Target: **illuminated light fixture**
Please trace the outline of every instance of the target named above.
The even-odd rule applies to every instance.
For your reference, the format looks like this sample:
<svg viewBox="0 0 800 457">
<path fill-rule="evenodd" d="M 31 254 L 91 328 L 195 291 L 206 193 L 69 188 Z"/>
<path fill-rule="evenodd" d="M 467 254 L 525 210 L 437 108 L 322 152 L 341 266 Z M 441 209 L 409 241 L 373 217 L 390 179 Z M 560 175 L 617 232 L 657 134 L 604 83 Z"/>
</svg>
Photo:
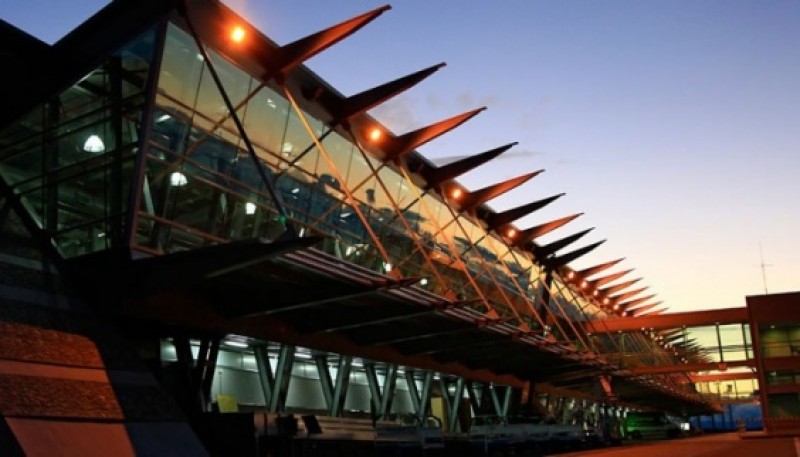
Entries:
<svg viewBox="0 0 800 457">
<path fill-rule="evenodd" d="M 604 298 L 603 303 L 607 305 L 608 304 L 610 303 L 610 299 L 608 298 Z"/>
<path fill-rule="evenodd" d="M 312 357 L 312 355 L 308 353 L 302 352 L 296 352 L 295 355 L 296 358 L 310 360 Z"/>
<path fill-rule="evenodd" d="M 301 190 L 298 188 L 293 188 L 291 191 L 292 194 L 296 194 Z"/>
<path fill-rule="evenodd" d="M 385 262 L 384 267 L 385 272 L 391 272 L 393 267 L 391 263 L 386 263 Z"/>
<path fill-rule="evenodd" d="M 593 295 L 595 297 L 599 296 L 599 292 L 600 294 L 599 290 L 594 290 Z"/>
<path fill-rule="evenodd" d="M 233 42 L 240 43 L 243 41 L 246 35 L 246 31 L 241 26 L 237 26 L 233 28 L 231 32 L 230 37 Z"/>
<path fill-rule="evenodd" d="M 103 153 L 105 150 L 105 146 L 103 141 L 98 135 L 92 134 L 86 140 L 83 146 L 83 151 L 91 153 Z"/>
<path fill-rule="evenodd" d="M 368 135 L 369 139 L 374 142 L 379 141 L 382 136 L 382 131 L 378 128 L 374 128 L 372 129 L 371 129 Z"/>
<path fill-rule="evenodd" d="M 613 311 L 618 311 L 620 308 L 619 304 L 615 304 L 613 308 L 615 310 Z"/>
<path fill-rule="evenodd" d="M 175 171 L 170 176 L 170 185 L 176 187 L 180 187 L 188 184 L 188 179 L 183 173 Z"/>
<path fill-rule="evenodd" d="M 459 199 L 463 194 L 463 192 L 461 188 L 455 187 L 451 192 L 451 194 L 452 198 L 457 199 Z"/>
<path fill-rule="evenodd" d="M 155 122 L 158 123 L 160 123 L 168 120 L 172 118 L 171 117 L 169 114 L 163 114 L 157 118 Z"/>
<path fill-rule="evenodd" d="M 575 272 L 573 271 L 569 271 L 567 274 L 567 279 L 571 280 L 572 279 L 575 277 Z"/>
<path fill-rule="evenodd" d="M 249 346 L 246 342 L 238 340 L 225 340 L 224 343 L 227 346 L 235 347 L 240 348 L 246 348 Z"/>
<path fill-rule="evenodd" d="M 251 202 L 246 202 L 245 205 L 245 212 L 247 215 L 251 215 L 255 214 L 257 208 L 256 204 L 255 204 Z"/>
<path fill-rule="evenodd" d="M 428 279 L 426 278 L 422 278 L 420 281 L 420 285 L 424 286 L 428 284 Z"/>
<path fill-rule="evenodd" d="M 585 280 L 584 279 L 581 283 L 580 287 L 583 289 L 584 289 L 588 286 L 588 282 Z"/>
<path fill-rule="evenodd" d="M 516 236 L 517 232 L 514 228 L 510 228 L 506 233 L 507 238 L 512 239 Z"/>
</svg>

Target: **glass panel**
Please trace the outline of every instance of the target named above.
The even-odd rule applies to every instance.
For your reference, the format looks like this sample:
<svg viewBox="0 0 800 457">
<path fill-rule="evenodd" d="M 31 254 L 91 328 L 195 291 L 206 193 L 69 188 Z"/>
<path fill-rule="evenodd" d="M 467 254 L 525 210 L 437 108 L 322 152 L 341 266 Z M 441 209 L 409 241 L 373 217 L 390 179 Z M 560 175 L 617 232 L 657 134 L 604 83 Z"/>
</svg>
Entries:
<svg viewBox="0 0 800 457">
<path fill-rule="evenodd" d="M 767 358 L 776 357 L 784 357 L 800 355 L 800 323 L 783 323 L 775 324 L 761 324 L 760 329 L 761 348 L 763 356 Z"/>
<path fill-rule="evenodd" d="M 121 244 L 133 173 L 133 159 L 138 150 L 139 133 L 150 65 L 155 49 L 155 30 L 151 29 L 105 59 L 97 68 L 71 87 L 56 95 L 0 134 L 0 172 L 22 197 L 23 204 L 32 212 L 32 216 L 53 239 L 64 257 L 74 257 Z"/>
</svg>

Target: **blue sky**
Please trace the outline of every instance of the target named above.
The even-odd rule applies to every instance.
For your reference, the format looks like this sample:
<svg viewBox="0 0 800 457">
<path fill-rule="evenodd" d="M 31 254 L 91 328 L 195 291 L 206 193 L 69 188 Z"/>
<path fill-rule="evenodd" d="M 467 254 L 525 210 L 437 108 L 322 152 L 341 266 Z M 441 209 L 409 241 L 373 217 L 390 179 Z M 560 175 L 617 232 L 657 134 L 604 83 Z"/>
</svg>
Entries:
<svg viewBox="0 0 800 457">
<path fill-rule="evenodd" d="M 572 264 L 578 269 L 622 257 L 626 258 L 614 271 L 635 268 L 625 279 L 639 278 L 672 311 L 741 306 L 746 295 L 764 293 L 760 255 L 762 248 L 769 292 L 800 290 L 800 179 L 800 1 L 683 0 L 655 1 L 522 0 L 484 1 L 397 0 L 392 9 L 352 37 L 307 62 L 310 67 L 344 94 L 351 94 L 442 61 L 449 65 L 404 95 L 373 111 L 373 115 L 398 134 L 482 105 L 489 109 L 459 128 L 420 149 L 432 159 L 478 153 L 516 140 L 520 143 L 510 155 L 464 177 L 463 182 L 474 189 L 544 167 L 545 173 L 490 204 L 498 210 L 563 192 L 568 195 L 517 224 L 523 228 L 577 212 L 585 215 L 540 241 L 545 242 L 594 226 L 595 230 L 574 247 L 607 238 L 606 244 Z M 365 0 L 227 0 L 228 4 L 281 45 L 384 4 Z M 0 17 L 51 43 L 104 5 L 106 1 L 0 0 Z"/>
</svg>

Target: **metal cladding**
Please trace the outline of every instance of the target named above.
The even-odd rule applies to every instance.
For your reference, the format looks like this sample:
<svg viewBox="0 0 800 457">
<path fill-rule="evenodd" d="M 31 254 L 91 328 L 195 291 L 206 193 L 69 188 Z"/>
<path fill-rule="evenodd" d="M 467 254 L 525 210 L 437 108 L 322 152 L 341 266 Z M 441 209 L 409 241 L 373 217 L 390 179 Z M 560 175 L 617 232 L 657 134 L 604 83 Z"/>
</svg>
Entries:
<svg viewBox="0 0 800 457">
<path fill-rule="evenodd" d="M 497 157 L 512 147 L 518 144 L 516 141 L 475 155 L 466 157 L 443 166 L 437 167 L 433 166 L 413 157 L 409 157 L 407 164 L 412 171 L 418 173 L 425 181 L 425 189 L 436 188 L 443 183 L 453 179 Z"/>
<path fill-rule="evenodd" d="M 315 99 L 329 112 L 332 117 L 331 125 L 335 125 L 346 121 L 353 116 L 361 114 L 414 86 L 447 64 L 440 63 L 435 65 L 364 91 L 343 99 L 320 87 L 306 90 L 306 98 Z"/>
<path fill-rule="evenodd" d="M 578 271 L 577 274 L 581 277 L 587 279 L 619 263 L 625 259 L 624 258 L 613 260 L 608 262 Z"/>
<path fill-rule="evenodd" d="M 594 280 L 595 287 L 599 287 L 603 285 L 614 281 L 624 276 L 633 271 L 633 269 L 629 269 L 623 271 L 602 277 L 598 279 Z"/>
<path fill-rule="evenodd" d="M 394 161 L 405 155 L 420 146 L 455 128 L 478 114 L 486 109 L 484 106 L 421 128 L 396 137 L 387 137 L 381 140 L 382 142 L 378 149 L 383 153 L 380 159 L 384 162 Z"/>
<path fill-rule="evenodd" d="M 620 309 L 624 310 L 631 306 L 635 306 L 646 302 L 650 300 L 656 296 L 655 293 L 647 296 L 636 299 L 621 303 L 616 304 Z"/>
<path fill-rule="evenodd" d="M 556 269 L 590 252 L 605 242 L 607 240 L 602 240 L 560 256 L 549 259 L 545 261 L 551 268 Z"/>
<path fill-rule="evenodd" d="M 600 293 L 606 296 L 610 296 L 610 295 L 623 290 L 640 281 L 642 279 L 641 277 L 612 286 L 607 287 L 599 290 Z M 613 298 L 614 297 L 608 297 Z"/>
<path fill-rule="evenodd" d="M 590 228 L 542 246 L 533 245 L 532 252 L 535 258 L 539 259 L 543 259 L 553 254 L 571 244 L 575 242 L 594 229 L 595 228 Z"/>
<path fill-rule="evenodd" d="M 635 296 L 646 290 L 649 287 L 645 287 L 630 291 L 617 295 L 608 297 L 608 298 L 617 302 L 621 302 L 627 299 Z"/>
<path fill-rule="evenodd" d="M 514 221 L 538 210 L 546 206 L 566 194 L 562 193 L 543 199 L 539 200 L 498 213 L 487 211 L 483 212 L 479 210 L 478 214 L 487 222 L 487 230 L 499 230 L 510 224 Z M 545 170 L 540 170 L 536 172 L 537 175 Z"/>
<path fill-rule="evenodd" d="M 464 191 L 462 197 L 457 200 L 456 205 L 462 211 L 471 211 L 490 200 L 499 196 L 521 185 L 540 173 L 536 171 L 499 183 L 477 190 L 468 192 Z"/>
<path fill-rule="evenodd" d="M 536 238 L 544 235 L 570 222 L 583 214 L 583 212 L 558 219 L 523 230 L 520 233 L 515 239 L 513 243 L 517 246 L 523 246 L 531 242 Z"/>
<path fill-rule="evenodd" d="M 392 7 L 388 5 L 384 5 L 373 10 L 288 44 L 277 49 L 275 53 L 270 60 L 270 71 L 262 76 L 265 80 L 279 76 L 283 77 L 294 68 L 306 60 L 342 40 L 370 22 Z"/>
<path fill-rule="evenodd" d="M 661 301 L 633 308 L 628 307 L 627 312 L 631 315 L 637 315 L 654 308 L 662 303 Z"/>
</svg>

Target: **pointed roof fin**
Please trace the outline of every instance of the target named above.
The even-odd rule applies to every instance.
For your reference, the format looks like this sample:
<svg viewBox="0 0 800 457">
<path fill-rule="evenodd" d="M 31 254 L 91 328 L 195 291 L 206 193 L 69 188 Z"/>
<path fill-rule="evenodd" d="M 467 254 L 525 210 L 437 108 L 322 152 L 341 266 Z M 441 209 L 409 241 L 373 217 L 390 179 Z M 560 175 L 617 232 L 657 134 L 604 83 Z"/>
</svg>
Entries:
<svg viewBox="0 0 800 457">
<path fill-rule="evenodd" d="M 607 240 L 602 240 L 560 256 L 550 259 L 546 262 L 554 268 L 558 268 L 571 262 L 595 249 Z"/>
<path fill-rule="evenodd" d="M 600 278 L 593 281 L 596 287 L 600 287 L 605 284 L 612 282 L 624 276 L 633 271 L 633 269 L 629 269 L 624 271 L 605 276 Z"/>
<path fill-rule="evenodd" d="M 418 147 L 455 128 L 487 108 L 482 107 L 477 109 L 461 114 L 396 137 L 385 136 L 382 140 L 383 144 L 380 148 L 383 152 L 382 160 L 385 162 L 395 160 Z"/>
<path fill-rule="evenodd" d="M 613 260 L 608 262 L 585 269 L 577 272 L 578 275 L 586 279 L 611 267 L 625 259 L 624 258 Z"/>
<path fill-rule="evenodd" d="M 492 185 L 483 188 L 478 190 L 466 193 L 459 201 L 459 206 L 462 211 L 470 211 L 480 205 L 521 185 L 540 173 L 540 171 L 536 171 Z"/>
<path fill-rule="evenodd" d="M 478 154 L 461 159 L 440 167 L 435 167 L 431 165 L 421 162 L 417 165 L 413 171 L 417 172 L 425 180 L 427 189 L 433 188 L 438 186 L 444 182 L 455 178 L 495 158 L 517 144 L 517 142 L 513 142 Z"/>
<path fill-rule="evenodd" d="M 482 216 L 487 221 L 489 230 L 496 230 L 540 209 L 566 194 L 564 193 L 562 193 L 543 199 L 539 200 L 498 213 L 488 212 Z M 542 172 L 545 170 L 540 170 L 537 174 Z"/>
<path fill-rule="evenodd" d="M 308 98 L 316 98 L 319 102 L 332 116 L 331 126 L 345 121 L 356 115 L 361 114 L 412 87 L 446 65 L 444 62 L 408 75 L 380 85 L 343 99 L 332 92 L 319 88 L 304 91 L 304 95 Z"/>
<path fill-rule="evenodd" d="M 517 246 L 522 246 L 538 237 L 542 236 L 570 222 L 583 214 L 584 213 L 578 213 L 558 219 L 521 231 L 514 243 Z"/>
<path fill-rule="evenodd" d="M 366 13 L 362 14 L 278 48 L 274 60 L 270 62 L 263 62 L 271 68 L 264 76 L 264 80 L 277 76 L 281 77 L 306 60 L 344 39 L 370 22 L 387 10 L 391 9 L 391 5 L 384 5 Z"/>
<path fill-rule="evenodd" d="M 576 241 L 594 229 L 595 228 L 590 228 L 545 245 L 543 246 L 538 246 L 534 245 L 532 252 L 537 259 L 544 259 Z"/>
</svg>

